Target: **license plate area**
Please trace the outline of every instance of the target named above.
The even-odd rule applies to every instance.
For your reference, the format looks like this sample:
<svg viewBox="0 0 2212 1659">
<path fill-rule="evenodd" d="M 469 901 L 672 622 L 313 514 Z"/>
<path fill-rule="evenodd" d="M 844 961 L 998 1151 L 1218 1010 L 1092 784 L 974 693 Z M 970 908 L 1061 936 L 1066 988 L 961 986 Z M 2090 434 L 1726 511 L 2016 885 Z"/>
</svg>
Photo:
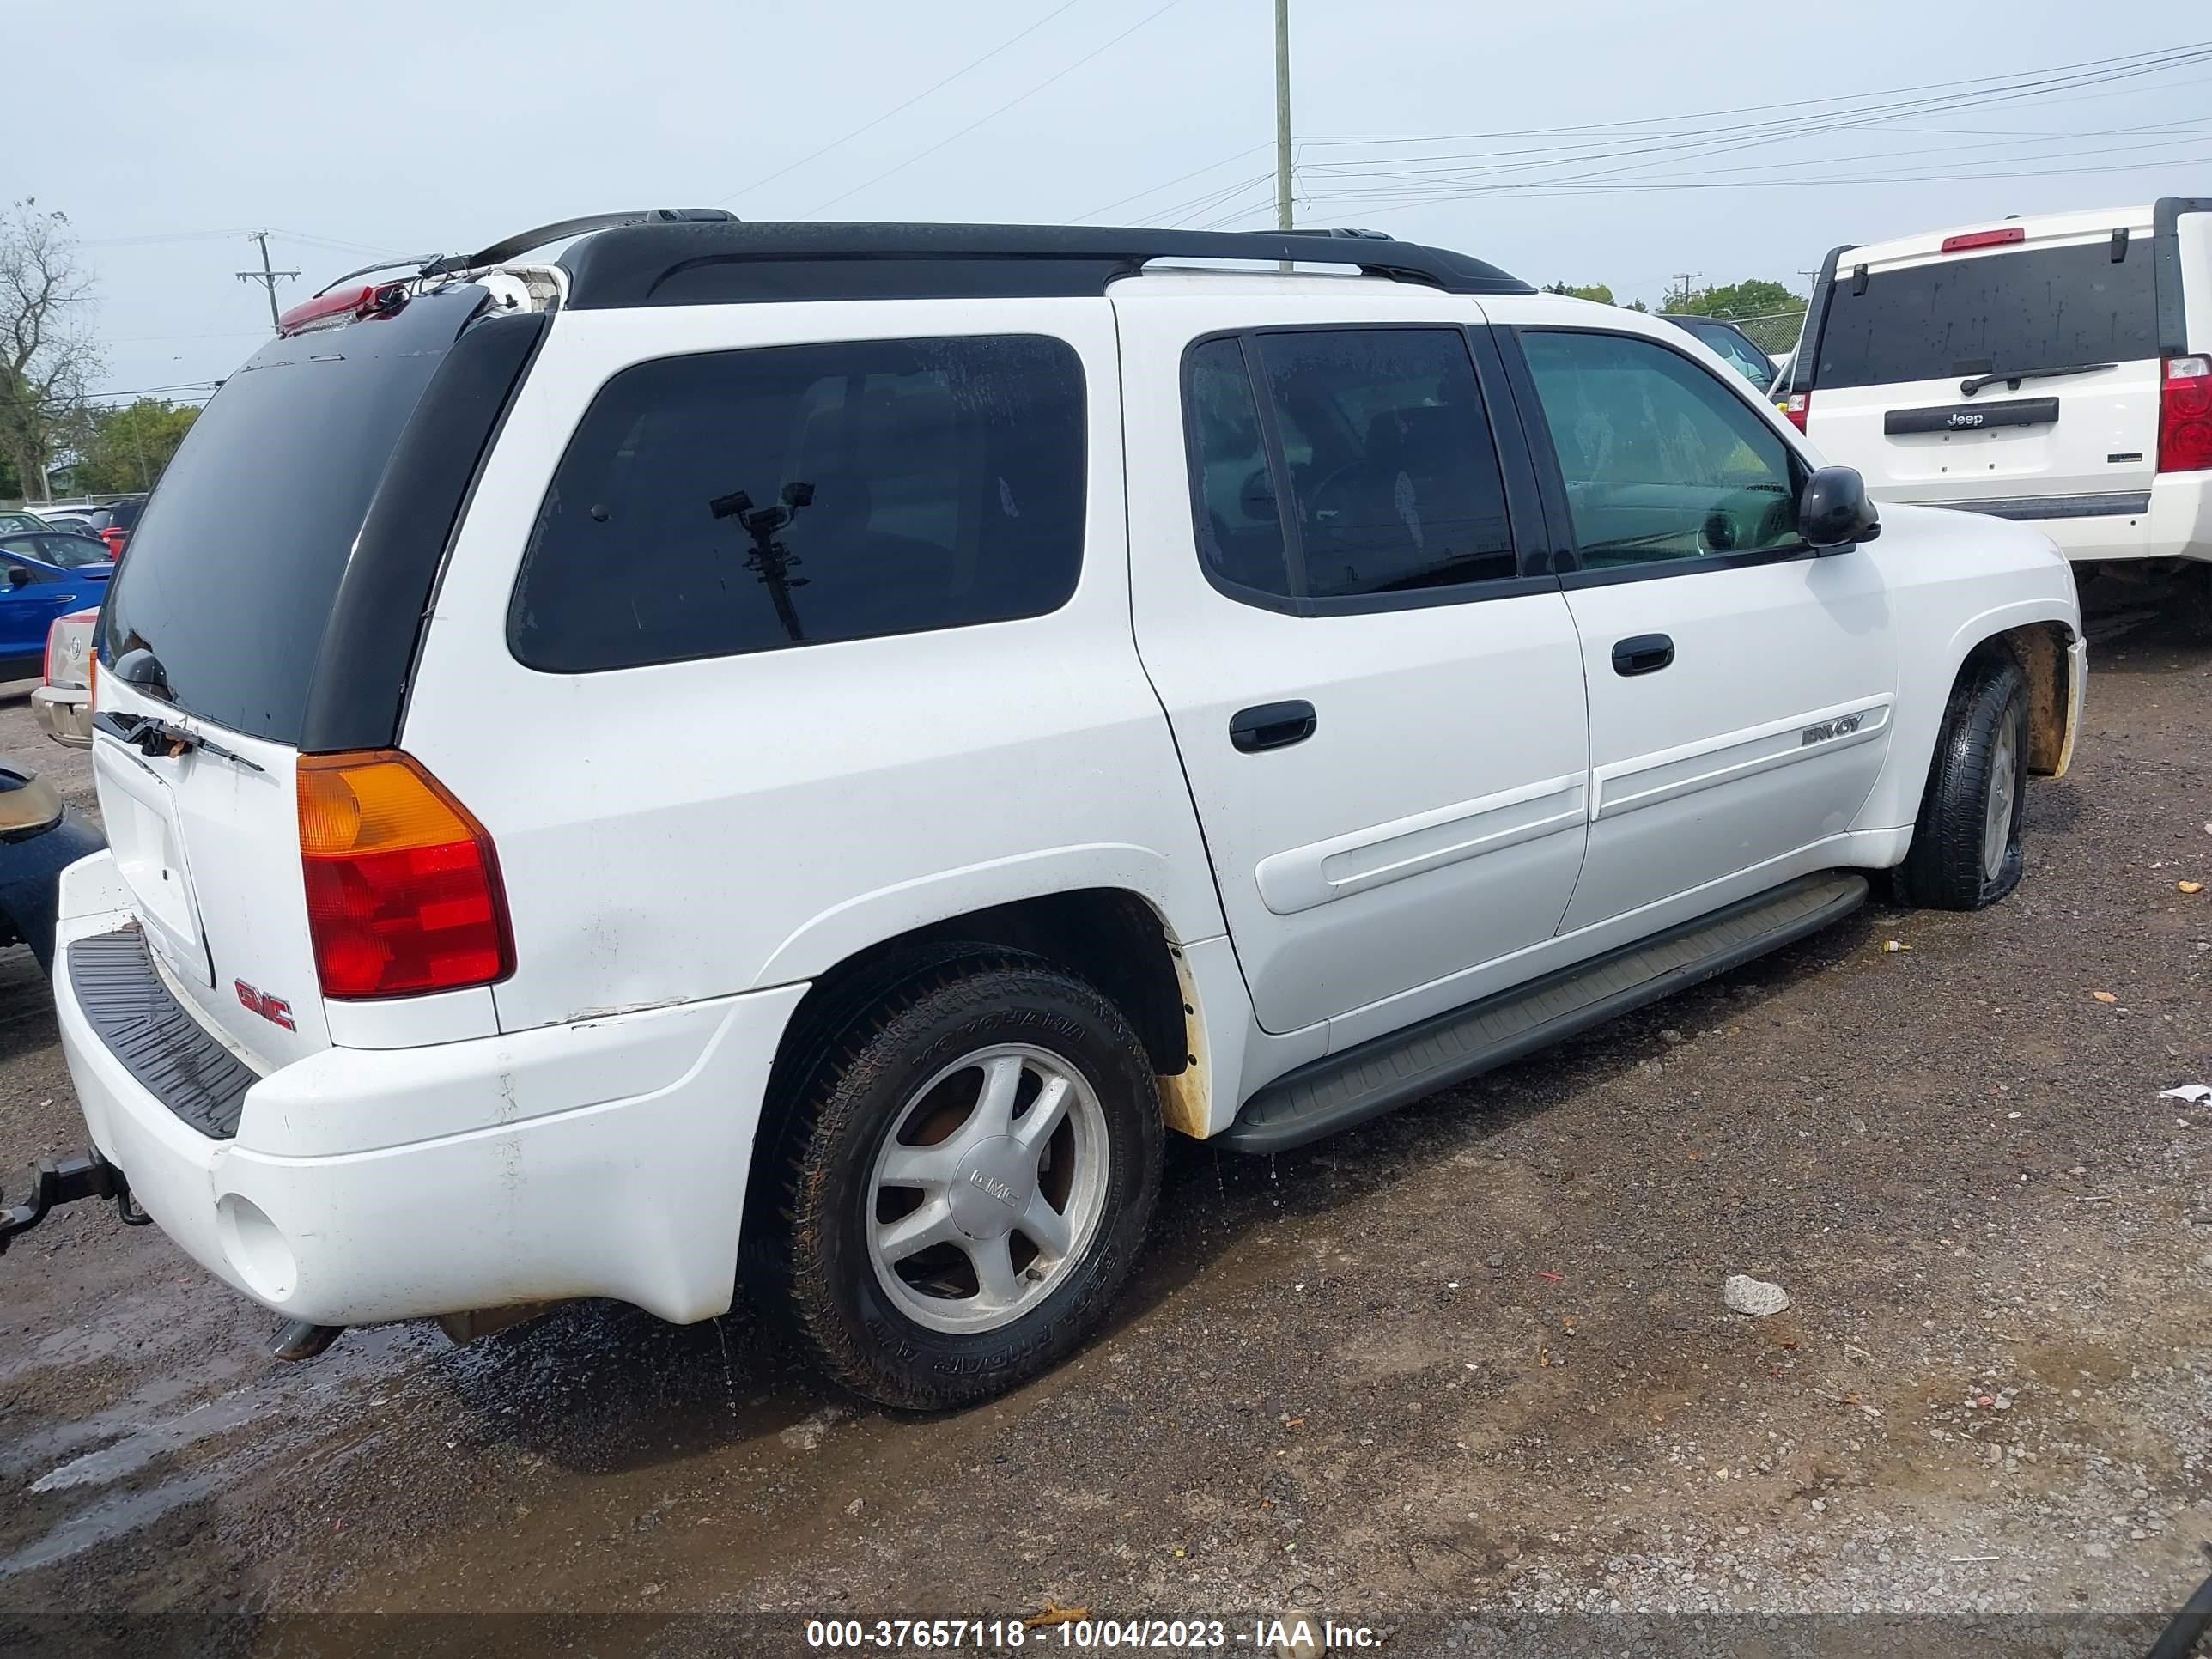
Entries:
<svg viewBox="0 0 2212 1659">
<path fill-rule="evenodd" d="M 173 792 L 167 781 L 117 743 L 104 738 L 96 742 L 93 759 L 99 782 L 104 824 L 118 872 L 133 896 L 149 939 L 179 977 L 208 986 L 213 983 Z"/>
<path fill-rule="evenodd" d="M 2059 419 L 2060 402 L 2057 397 L 1889 410 L 1884 414 L 1884 435 L 1970 433 L 2001 428 L 2055 425 Z"/>
</svg>

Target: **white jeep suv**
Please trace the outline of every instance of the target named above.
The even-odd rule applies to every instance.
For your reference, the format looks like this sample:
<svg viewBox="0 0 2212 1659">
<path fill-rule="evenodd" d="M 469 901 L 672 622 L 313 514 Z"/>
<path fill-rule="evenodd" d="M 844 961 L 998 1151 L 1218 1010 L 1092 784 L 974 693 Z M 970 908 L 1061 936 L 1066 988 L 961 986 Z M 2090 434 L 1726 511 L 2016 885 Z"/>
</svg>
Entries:
<svg viewBox="0 0 2212 1659">
<path fill-rule="evenodd" d="M 1941 505 L 2036 525 L 2071 558 L 2118 579 L 2147 573 L 2186 574 L 2200 602 L 2212 599 L 2212 198 L 2166 198 L 2147 206 L 2042 214 L 1833 250 L 1816 284 L 1796 356 L 1774 392 L 1789 415 L 1835 459 L 1860 470 L 1877 500 Z"/>
<path fill-rule="evenodd" d="M 557 264 L 523 264 L 532 237 L 311 302 L 215 397 L 155 494 L 104 609 L 93 756 L 112 848 L 66 872 L 55 979 L 63 1036 L 100 1165 L 188 1252 L 247 1296 L 310 1328 L 438 1316 L 465 1330 L 560 1297 L 614 1297 L 684 1322 L 764 1296 L 843 1385 L 904 1407 L 973 1401 L 1048 1366 L 1097 1326 L 1146 1237 L 1169 1130 L 1256 1152 L 1320 1137 L 1799 937 L 1855 908 L 1882 871 L 1919 903 L 1972 909 L 2018 881 L 2023 777 L 2066 769 L 2087 663 L 2070 570 L 2039 532 L 1985 517 L 1869 505 L 1737 374 L 1670 325 L 1533 290 L 1474 258 L 1370 236 L 738 222 L 661 211 L 574 240 Z"/>
</svg>

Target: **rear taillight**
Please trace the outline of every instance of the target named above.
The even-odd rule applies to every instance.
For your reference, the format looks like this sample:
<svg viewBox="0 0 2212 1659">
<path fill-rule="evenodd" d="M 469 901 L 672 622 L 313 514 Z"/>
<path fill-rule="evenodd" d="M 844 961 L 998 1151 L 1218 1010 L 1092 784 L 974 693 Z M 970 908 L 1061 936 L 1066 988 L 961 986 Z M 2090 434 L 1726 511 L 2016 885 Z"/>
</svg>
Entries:
<svg viewBox="0 0 2212 1659">
<path fill-rule="evenodd" d="M 2212 357 L 2198 354 L 2165 360 L 2160 413 L 2158 471 L 2163 472 L 2212 469 Z"/>
<path fill-rule="evenodd" d="M 513 971 L 514 951 L 494 845 L 484 828 L 416 761 L 398 750 L 301 757 L 297 766 L 297 805 L 308 921 L 322 993 L 332 998 L 384 997 L 491 983 Z"/>
<path fill-rule="evenodd" d="M 279 319 L 277 332 L 283 338 L 304 332 L 336 326 L 394 310 L 404 303 L 407 289 L 403 283 L 362 286 L 319 295 L 286 311 Z"/>
<path fill-rule="evenodd" d="M 1788 395 L 1781 406 L 1782 411 L 1789 421 L 1802 432 L 1807 430 L 1809 406 L 1809 392 L 1795 392 Z"/>
</svg>

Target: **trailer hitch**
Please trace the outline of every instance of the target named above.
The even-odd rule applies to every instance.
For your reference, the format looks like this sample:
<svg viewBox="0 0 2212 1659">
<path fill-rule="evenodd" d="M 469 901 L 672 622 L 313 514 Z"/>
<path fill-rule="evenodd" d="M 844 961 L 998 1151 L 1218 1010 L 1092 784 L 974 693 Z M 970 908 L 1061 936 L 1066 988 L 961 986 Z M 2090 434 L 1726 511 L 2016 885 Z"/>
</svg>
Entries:
<svg viewBox="0 0 2212 1659">
<path fill-rule="evenodd" d="M 38 1225 L 55 1206 L 90 1198 L 115 1200 L 120 1218 L 126 1224 L 144 1225 L 152 1219 L 131 1202 L 127 1178 L 122 1170 L 94 1151 L 59 1159 L 42 1159 L 33 1170 L 32 1191 L 27 1202 L 0 1208 L 0 1255 L 4 1255 L 12 1239 Z"/>
</svg>

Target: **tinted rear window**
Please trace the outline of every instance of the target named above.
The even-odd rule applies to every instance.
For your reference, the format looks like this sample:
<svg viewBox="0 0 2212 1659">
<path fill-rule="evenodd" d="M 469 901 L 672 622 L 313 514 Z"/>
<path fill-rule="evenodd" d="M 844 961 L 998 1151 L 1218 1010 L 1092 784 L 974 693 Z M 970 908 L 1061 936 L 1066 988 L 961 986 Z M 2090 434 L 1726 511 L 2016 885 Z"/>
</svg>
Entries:
<svg viewBox="0 0 2212 1659">
<path fill-rule="evenodd" d="M 102 664 L 124 670 L 126 653 L 150 651 L 173 704 L 216 724 L 281 743 L 297 744 L 316 659 L 342 574 L 380 479 L 417 403 L 453 340 L 485 296 L 480 288 L 465 287 L 416 299 L 395 315 L 271 343 L 226 382 L 193 426 L 136 525 L 104 607 L 100 649 Z"/>
<path fill-rule="evenodd" d="M 1079 573 L 1084 531 L 1085 427 L 1081 363 L 1064 341 L 1010 336 L 830 343 L 708 353 L 642 362 L 612 376 L 586 413 L 559 465 L 531 540 L 512 602 L 508 636 L 519 661 L 550 672 L 593 672 L 1041 616 L 1067 600 Z"/>
<path fill-rule="evenodd" d="M 1929 264 L 1869 276 L 1864 294 L 1854 294 L 1848 254 L 1838 271 L 1815 366 L 1814 386 L 1837 388 L 2152 358 L 2158 355 L 2152 252 L 2140 237 L 2120 263 L 2112 262 L 2109 242 L 2002 254 L 1954 257 Z"/>
</svg>

